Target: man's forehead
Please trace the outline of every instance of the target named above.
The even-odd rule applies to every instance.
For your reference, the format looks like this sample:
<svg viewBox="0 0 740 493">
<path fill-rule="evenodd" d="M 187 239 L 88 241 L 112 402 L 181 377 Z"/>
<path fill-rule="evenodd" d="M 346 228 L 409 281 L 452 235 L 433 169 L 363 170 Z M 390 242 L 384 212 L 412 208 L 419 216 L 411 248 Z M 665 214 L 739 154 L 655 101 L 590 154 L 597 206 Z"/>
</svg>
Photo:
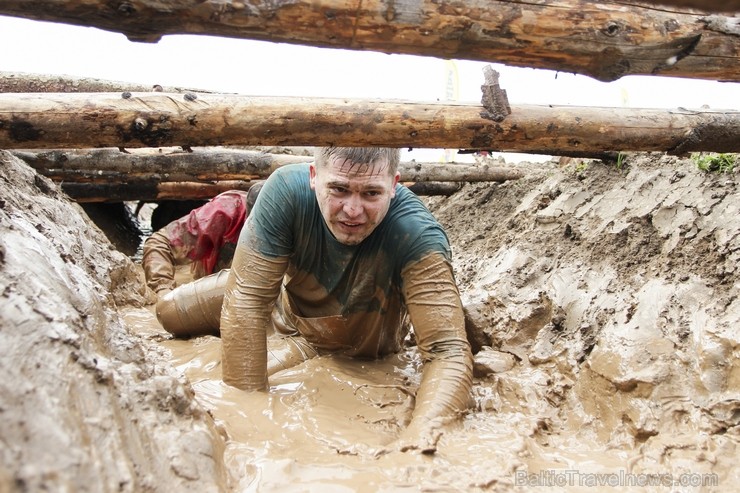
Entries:
<svg viewBox="0 0 740 493">
<path fill-rule="evenodd" d="M 328 166 L 339 172 L 348 176 L 373 176 L 385 174 L 389 174 L 389 164 L 388 160 L 384 158 L 380 158 L 370 163 L 358 163 L 343 157 L 331 157 L 328 162 Z"/>
</svg>

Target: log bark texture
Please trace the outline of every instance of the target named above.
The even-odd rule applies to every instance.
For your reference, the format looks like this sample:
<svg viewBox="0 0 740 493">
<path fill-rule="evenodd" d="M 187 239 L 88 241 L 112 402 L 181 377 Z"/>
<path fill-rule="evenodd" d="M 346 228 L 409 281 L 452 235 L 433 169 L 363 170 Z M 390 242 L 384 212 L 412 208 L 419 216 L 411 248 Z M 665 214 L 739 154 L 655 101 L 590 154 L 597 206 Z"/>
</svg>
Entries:
<svg viewBox="0 0 740 493">
<path fill-rule="evenodd" d="M 265 179 L 279 167 L 287 164 L 312 162 L 313 158 L 309 157 L 278 155 L 245 150 L 196 148 L 189 152 L 170 150 L 145 149 L 131 153 L 109 148 L 91 150 L 13 151 L 14 155 L 23 160 L 41 174 L 57 182 L 101 184 L 111 183 L 155 183 L 178 182 L 206 183 L 220 181 L 248 181 Z M 511 167 L 497 167 L 484 164 L 440 163 L 401 162 L 399 166 L 402 182 L 467 182 L 490 181 L 500 182 L 520 178 L 521 171 Z"/>
<path fill-rule="evenodd" d="M 230 190 L 248 190 L 255 182 L 231 180 L 209 183 L 195 182 L 151 182 L 125 183 L 121 182 L 99 183 L 74 183 L 64 182 L 60 184 L 61 189 L 72 199 L 80 203 L 110 203 L 132 201 L 152 202 L 166 200 L 208 200 L 223 192 Z M 409 182 L 403 184 L 418 195 L 440 195 L 449 196 L 461 189 L 462 184 L 454 182 Z"/>
<path fill-rule="evenodd" d="M 655 0 L 653 1 L 643 1 L 642 3 L 659 6 L 685 8 L 709 12 L 733 14 L 740 12 L 740 0 Z"/>
<path fill-rule="evenodd" d="M 499 123 L 486 118 L 482 106 L 458 103 L 435 103 L 317 98 L 261 97 L 159 93 L 8 94 L 0 94 L 0 149 L 201 146 L 248 146 L 252 145 L 309 146 L 325 145 L 481 149 L 508 152 L 584 155 L 609 151 L 659 151 L 679 154 L 694 151 L 740 152 L 740 110 L 645 109 L 524 105 L 512 107 L 512 113 Z"/>
<path fill-rule="evenodd" d="M 134 149 L 124 152 L 116 148 L 86 150 L 16 151 L 12 152 L 40 173 L 56 181 L 85 182 L 90 183 L 151 181 L 164 182 L 203 182 L 236 180 L 245 181 L 265 179 L 277 168 L 286 164 L 312 161 L 312 157 L 267 154 L 262 152 L 216 148 L 197 148 L 189 152 L 181 149 Z"/>
<path fill-rule="evenodd" d="M 233 0 L 128 0 L 124 1 L 92 0 L 0 0 L 0 14 L 94 27 L 121 33 L 136 41 L 156 42 L 166 34 L 201 34 L 338 48 L 475 60 L 585 74 L 603 81 L 612 81 L 626 75 L 647 74 L 735 81 L 740 80 L 740 42 L 738 18 L 664 7 L 667 2 L 657 2 L 653 5 L 613 1 L 609 3 L 579 0 L 560 0 L 529 2 L 482 0 L 449 1 L 431 0 L 403 1 L 395 0 L 296 0 L 291 1 L 255 0 L 248 2 Z M 706 2 L 704 8 L 719 6 L 721 2 Z"/>
<path fill-rule="evenodd" d="M 129 183 L 121 182 L 99 183 L 61 183 L 60 187 L 70 198 L 81 203 L 110 202 L 138 201 L 151 202 L 163 200 L 208 200 L 223 192 L 230 190 L 248 190 L 255 182 L 232 180 L 212 183 L 172 182 L 163 183 L 154 181 L 145 183 Z"/>
<path fill-rule="evenodd" d="M 164 92 L 179 93 L 190 92 L 213 93 L 207 90 L 182 88 L 171 86 L 162 86 L 158 84 L 148 85 L 79 77 L 57 75 L 10 72 L 0 71 L 0 93 L 30 93 L 53 92 L 65 93 L 96 92 Z"/>
<path fill-rule="evenodd" d="M 428 196 L 449 196 L 462 189 L 463 183 L 447 182 L 417 182 L 415 183 L 404 183 L 409 189 L 417 195 Z"/>
</svg>

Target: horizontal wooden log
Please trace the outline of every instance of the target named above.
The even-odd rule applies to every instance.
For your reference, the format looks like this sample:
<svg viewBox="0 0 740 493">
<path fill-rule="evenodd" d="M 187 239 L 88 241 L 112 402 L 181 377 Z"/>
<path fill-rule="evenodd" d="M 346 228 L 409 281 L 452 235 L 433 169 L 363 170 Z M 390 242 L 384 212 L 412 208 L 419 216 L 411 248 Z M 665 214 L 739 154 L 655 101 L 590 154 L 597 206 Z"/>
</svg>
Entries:
<svg viewBox="0 0 740 493">
<path fill-rule="evenodd" d="M 708 12 L 733 14 L 740 11 L 740 0 L 656 0 L 652 1 L 643 1 L 644 4 L 667 7 L 673 7 L 693 9 Z"/>
<path fill-rule="evenodd" d="M 128 152 L 108 148 L 91 150 L 13 151 L 14 155 L 23 160 L 40 173 L 57 182 L 90 183 L 104 184 L 109 182 L 148 183 L 183 182 L 203 183 L 232 180 L 251 181 L 267 178 L 277 168 L 286 164 L 312 162 L 313 157 L 270 154 L 247 150 L 212 148 L 195 148 L 188 152 L 171 149 L 144 149 Z M 512 167 L 497 167 L 484 164 L 454 164 L 403 162 L 398 166 L 402 182 L 452 182 L 503 181 L 521 178 L 522 172 Z"/>
<path fill-rule="evenodd" d="M 401 2 L 394 0 L 295 0 L 288 2 L 269 0 L 238 1 L 234 0 L 129 0 L 125 1 L 91 0 L 0 0 L 0 14 L 93 27 L 124 34 L 134 41 L 156 42 L 166 34 L 202 34 L 327 47 L 497 62 L 514 66 L 539 68 L 584 74 L 603 81 L 612 81 L 626 75 L 647 74 L 735 81 L 740 80 L 740 42 L 737 19 L 667 7 L 672 2 L 657 2 L 653 5 L 614 1 L 557 0 L 532 2 L 483 0 L 446 1 L 442 0 L 421 0 Z M 701 2 L 709 8 L 719 3 Z"/>
<path fill-rule="evenodd" d="M 38 74 L 0 71 L 0 93 L 26 93 L 49 92 L 69 93 L 90 92 L 149 92 L 165 92 L 178 93 L 191 92 L 212 93 L 213 91 L 183 88 L 173 86 L 147 85 L 90 78 L 45 74 Z"/>
<path fill-rule="evenodd" d="M 655 151 L 678 153 L 697 151 L 740 152 L 740 110 L 681 109 L 676 110 L 526 105 L 514 106 L 510 115 L 498 122 L 485 118 L 482 106 L 473 104 L 337 99 L 326 98 L 254 97 L 236 95 L 153 93 L 0 94 L 0 149 L 63 148 L 278 145 L 283 146 L 378 146 L 420 148 L 454 148 L 550 154 L 601 153 L 608 151 Z"/>
<path fill-rule="evenodd" d="M 462 189 L 463 183 L 447 182 L 418 182 L 414 183 L 402 183 L 417 195 L 424 196 L 448 196 L 452 195 L 461 189 Z"/>
<path fill-rule="evenodd" d="M 158 181 L 205 182 L 211 181 L 238 180 L 246 181 L 264 179 L 280 166 L 287 164 L 312 161 L 312 156 L 277 155 L 255 151 L 221 148 L 196 148 L 186 151 L 180 148 L 156 149 L 146 148 L 123 151 L 116 148 L 102 149 L 40 150 L 13 151 L 14 155 L 23 160 L 40 173 L 55 180 L 98 182 L 108 180 L 119 181 L 123 178 L 134 180 L 156 176 Z"/>
<path fill-rule="evenodd" d="M 210 183 L 174 182 L 127 183 L 120 182 L 100 183 L 76 183 L 64 182 L 60 184 L 61 189 L 72 199 L 80 203 L 109 203 L 135 201 L 152 202 L 167 200 L 207 200 L 223 192 L 230 190 L 247 190 L 255 183 L 238 180 L 227 180 Z M 403 184 L 418 195 L 440 195 L 449 196 L 461 189 L 462 183 L 446 182 L 407 182 Z"/>
<path fill-rule="evenodd" d="M 248 190 L 255 182 L 232 180 L 213 183 L 170 182 L 164 183 L 151 182 L 147 183 L 127 183 L 123 182 L 97 183 L 61 183 L 60 188 L 72 199 L 81 203 L 137 201 L 152 202 L 163 200 L 207 200 L 214 197 L 220 193 L 230 190 Z"/>
</svg>

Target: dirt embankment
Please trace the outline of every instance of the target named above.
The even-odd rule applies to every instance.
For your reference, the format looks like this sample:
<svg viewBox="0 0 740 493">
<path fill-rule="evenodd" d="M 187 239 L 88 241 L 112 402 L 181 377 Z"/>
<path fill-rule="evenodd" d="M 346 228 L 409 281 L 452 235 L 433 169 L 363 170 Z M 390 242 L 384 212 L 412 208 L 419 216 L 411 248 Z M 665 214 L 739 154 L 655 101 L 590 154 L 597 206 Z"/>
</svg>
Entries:
<svg viewBox="0 0 740 493">
<path fill-rule="evenodd" d="M 727 490 L 740 482 L 740 471 L 735 465 L 740 439 L 739 288 L 740 222 L 737 174 L 703 174 L 688 160 L 655 156 L 629 156 L 623 166 L 573 162 L 563 168 L 550 164 L 528 166 L 525 179 L 498 185 L 468 185 L 453 197 L 428 199 L 431 210 L 446 227 L 453 244 L 456 274 L 468 309 L 472 341 L 476 348 L 475 409 L 445 432 L 435 457 L 403 456 L 373 458 L 353 451 L 352 437 L 394 436 L 403 413 L 403 399 L 391 403 L 385 395 L 416 363 L 399 357 L 374 366 L 350 366 L 348 362 L 312 361 L 275 379 L 278 391 L 270 397 L 238 396 L 212 382 L 218 372 L 217 340 L 171 341 L 133 331 L 122 322 L 121 311 L 147 303 L 139 268 L 113 248 L 76 205 L 67 202 L 52 184 L 7 154 L 1 152 L 0 187 L 0 341 L 5 351 L 0 367 L 6 377 L 0 387 L 0 490 L 151 491 L 217 491 L 237 484 L 280 489 L 299 484 L 308 492 L 350 487 L 357 491 L 392 491 L 422 486 L 442 491 L 519 490 L 519 486 L 588 486 L 596 473 L 623 473 L 614 491 L 636 491 L 625 483 L 644 473 L 703 481 L 711 487 L 681 487 L 681 491 Z M 169 348 L 176 348 L 177 364 L 208 374 L 193 386 L 173 366 Z M 346 412 L 363 394 L 367 396 L 363 417 Z M 224 415 L 247 421 L 242 429 L 217 422 Z M 245 398 L 254 409 L 236 410 L 225 401 Z M 655 488 L 639 486 L 638 491 L 668 491 L 665 481 Z M 562 477 L 552 471 L 577 471 Z"/>
<path fill-rule="evenodd" d="M 567 456 L 581 449 L 606 449 L 626 458 L 625 470 L 661 474 L 716 473 L 721 486 L 738 484 L 740 473 L 736 465 L 740 418 L 740 285 L 738 281 L 740 254 L 740 196 L 736 174 L 708 174 L 699 171 L 691 160 L 657 155 L 629 156 L 623 167 L 573 161 L 566 167 L 532 168 L 527 178 L 497 186 L 471 185 L 452 200 L 435 200 L 430 208 L 446 227 L 453 242 L 458 276 L 479 342 L 516 358 L 513 368 L 495 376 L 499 400 L 495 410 L 510 410 L 542 416 L 532 436 L 546 449 L 559 448 Z M 527 464 L 529 472 L 537 472 L 536 461 Z M 478 361 L 490 359 L 483 350 Z"/>
<path fill-rule="evenodd" d="M 156 355 L 156 347 L 146 345 L 126 328 L 116 308 L 144 303 L 145 299 L 139 272 L 127 257 L 113 248 L 108 240 L 87 218 L 79 206 L 68 201 L 53 184 L 4 151 L 0 153 L 0 344 L 2 348 L 0 394 L 0 491 L 218 491 L 221 483 L 220 443 L 201 407 L 194 402 L 191 387 Z"/>
</svg>

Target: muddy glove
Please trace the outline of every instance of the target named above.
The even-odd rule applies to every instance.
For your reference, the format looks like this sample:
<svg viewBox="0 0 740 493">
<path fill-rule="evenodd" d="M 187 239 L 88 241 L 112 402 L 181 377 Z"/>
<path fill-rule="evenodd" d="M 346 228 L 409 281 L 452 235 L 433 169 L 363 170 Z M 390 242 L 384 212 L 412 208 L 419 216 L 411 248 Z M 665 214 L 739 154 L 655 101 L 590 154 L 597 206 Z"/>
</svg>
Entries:
<svg viewBox="0 0 740 493">
<path fill-rule="evenodd" d="M 418 425 L 413 424 L 405 429 L 401 434 L 394 447 L 402 452 L 408 452 L 413 451 L 425 454 L 432 454 L 436 452 L 437 448 L 437 444 L 443 433 L 442 428 L 444 424 L 441 419 L 435 419 L 422 425 Z"/>
<path fill-rule="evenodd" d="M 416 401 L 411 421 L 407 427 L 403 430 L 394 444 L 394 448 L 403 452 L 414 452 L 426 454 L 432 454 L 436 452 L 438 442 L 445 431 L 448 424 L 455 422 L 465 411 L 470 405 L 472 398 L 467 390 L 469 381 L 468 376 L 472 372 L 466 360 L 460 360 L 454 357 L 450 359 L 439 359 L 426 362 L 424 366 L 422 382 L 416 394 Z"/>
<path fill-rule="evenodd" d="M 471 398 L 473 359 L 464 327 L 464 316 L 462 306 L 449 262 L 440 254 L 432 254 L 405 268 L 402 273 L 404 284 L 404 297 L 413 327 L 419 352 L 424 362 L 421 381 L 415 397 L 415 405 L 410 424 L 401 434 L 397 444 L 401 451 L 419 451 L 423 453 L 434 453 L 446 423 L 457 419 L 470 406 Z"/>
<path fill-rule="evenodd" d="M 146 241 L 143 248 L 143 254 L 142 265 L 148 287 L 152 289 L 157 295 L 160 298 L 175 288 L 175 260 L 171 248 L 169 240 L 165 233 L 161 230 L 151 235 Z"/>
<path fill-rule="evenodd" d="M 229 272 L 227 269 L 192 282 L 184 284 L 171 291 L 165 289 L 160 291 L 161 295 L 156 306 L 157 319 L 165 330 L 178 337 L 190 337 L 206 335 L 218 335 L 221 310 L 225 287 Z"/>
</svg>

